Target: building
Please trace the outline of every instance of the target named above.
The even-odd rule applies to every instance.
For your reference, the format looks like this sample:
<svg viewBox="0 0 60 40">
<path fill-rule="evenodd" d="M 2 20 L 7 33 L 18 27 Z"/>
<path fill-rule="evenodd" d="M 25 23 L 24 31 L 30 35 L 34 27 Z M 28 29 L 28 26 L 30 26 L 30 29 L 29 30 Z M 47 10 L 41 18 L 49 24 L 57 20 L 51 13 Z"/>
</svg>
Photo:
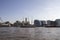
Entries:
<svg viewBox="0 0 60 40">
<path fill-rule="evenodd" d="M 45 27 L 46 25 L 46 21 L 42 20 L 40 22 L 40 26 Z"/>
<path fill-rule="evenodd" d="M 38 20 L 34 20 L 34 24 L 36 27 L 40 27 L 40 21 Z"/>
<path fill-rule="evenodd" d="M 56 19 L 55 22 L 56 22 L 56 26 L 59 27 L 60 27 L 60 19 Z"/>
<path fill-rule="evenodd" d="M 28 19 L 26 17 L 24 22 L 27 23 L 28 21 Z"/>
<path fill-rule="evenodd" d="M 34 20 L 34 25 L 38 27 L 45 27 L 46 23 L 46 21 L 42 20 L 43 21 L 39 20 Z"/>
<path fill-rule="evenodd" d="M 46 27 L 55 27 L 55 21 L 47 20 L 47 24 Z"/>
<path fill-rule="evenodd" d="M 30 23 L 28 19 L 26 17 L 22 22 L 21 28 L 22 27 L 29 27 L 30 25 Z"/>
</svg>

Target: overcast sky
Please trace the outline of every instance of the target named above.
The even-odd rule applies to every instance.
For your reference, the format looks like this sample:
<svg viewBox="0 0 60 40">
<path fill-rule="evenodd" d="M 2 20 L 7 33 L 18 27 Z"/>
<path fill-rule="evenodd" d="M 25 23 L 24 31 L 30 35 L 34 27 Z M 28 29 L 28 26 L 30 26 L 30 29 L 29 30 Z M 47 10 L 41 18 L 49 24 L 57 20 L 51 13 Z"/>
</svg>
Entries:
<svg viewBox="0 0 60 40">
<path fill-rule="evenodd" d="M 43 20 L 52 20 L 59 19 L 60 17 L 60 0 L 0 0 L 0 17 L 1 17 L 3 21 L 9 21 L 13 22 L 17 20 L 20 20 L 26 17 L 29 18 L 30 18 L 30 20 L 36 19 Z"/>
</svg>

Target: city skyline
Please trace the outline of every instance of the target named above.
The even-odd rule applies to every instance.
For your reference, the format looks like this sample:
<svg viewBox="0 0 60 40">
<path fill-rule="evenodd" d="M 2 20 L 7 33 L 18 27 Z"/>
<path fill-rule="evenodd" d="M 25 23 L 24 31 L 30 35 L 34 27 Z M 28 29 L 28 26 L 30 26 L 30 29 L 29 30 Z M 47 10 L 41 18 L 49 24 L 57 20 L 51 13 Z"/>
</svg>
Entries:
<svg viewBox="0 0 60 40">
<path fill-rule="evenodd" d="M 30 20 L 34 19 L 45 20 L 51 20 L 60 19 L 60 0 L 0 0 L 0 17 L 1 17 L 3 21 L 8 21 L 15 22 L 17 20 L 21 20 L 26 17 L 30 19 Z"/>
</svg>

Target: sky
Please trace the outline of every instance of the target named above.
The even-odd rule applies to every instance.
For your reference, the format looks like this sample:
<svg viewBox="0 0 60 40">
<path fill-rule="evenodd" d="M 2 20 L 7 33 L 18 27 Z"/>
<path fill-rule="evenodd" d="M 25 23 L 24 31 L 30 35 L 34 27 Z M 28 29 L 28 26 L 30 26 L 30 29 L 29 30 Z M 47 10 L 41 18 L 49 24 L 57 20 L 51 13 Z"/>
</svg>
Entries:
<svg viewBox="0 0 60 40">
<path fill-rule="evenodd" d="M 28 20 L 35 20 L 33 19 L 44 20 L 51 20 L 60 19 L 60 0 L 0 0 L 0 16 L 3 21 L 7 21 L 14 22 L 17 20 L 22 20 L 26 17 L 30 19 Z"/>
</svg>

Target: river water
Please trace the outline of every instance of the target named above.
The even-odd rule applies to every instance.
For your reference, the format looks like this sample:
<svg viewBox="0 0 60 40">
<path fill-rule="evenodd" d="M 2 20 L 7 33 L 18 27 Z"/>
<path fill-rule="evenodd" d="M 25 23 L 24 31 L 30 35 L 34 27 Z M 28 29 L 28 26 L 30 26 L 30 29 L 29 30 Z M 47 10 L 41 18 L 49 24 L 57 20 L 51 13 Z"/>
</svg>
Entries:
<svg viewBox="0 0 60 40">
<path fill-rule="evenodd" d="M 60 40 L 60 28 L 48 28 L 42 27 L 30 28 L 26 28 L 14 27 L 0 27 L 0 40 Z"/>
</svg>

